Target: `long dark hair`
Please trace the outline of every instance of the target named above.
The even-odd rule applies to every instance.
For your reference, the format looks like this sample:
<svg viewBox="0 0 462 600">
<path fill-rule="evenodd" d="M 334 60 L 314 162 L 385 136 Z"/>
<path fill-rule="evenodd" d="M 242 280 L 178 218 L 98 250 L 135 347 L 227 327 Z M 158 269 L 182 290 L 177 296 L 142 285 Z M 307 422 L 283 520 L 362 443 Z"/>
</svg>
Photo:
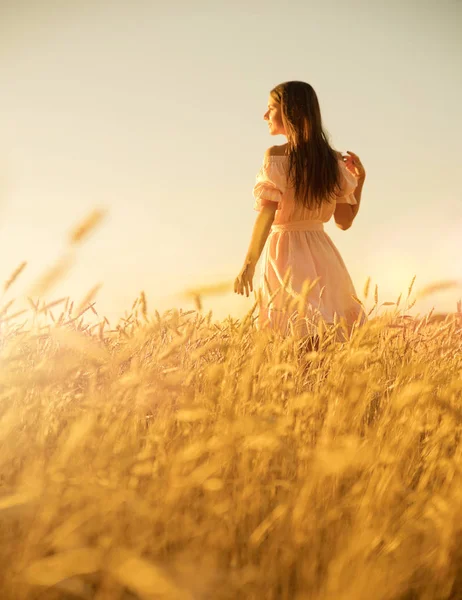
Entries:
<svg viewBox="0 0 462 600">
<path fill-rule="evenodd" d="M 290 81 L 279 84 L 271 90 L 270 94 L 274 100 L 280 104 L 282 117 L 288 142 L 288 151 L 289 163 L 288 178 L 294 187 L 295 202 L 301 202 L 308 208 L 313 209 L 320 206 L 340 192 L 340 172 L 338 162 L 339 154 L 329 144 L 328 135 L 323 129 L 320 109 L 317 96 L 313 88 L 310 84 L 300 81 Z"/>
</svg>

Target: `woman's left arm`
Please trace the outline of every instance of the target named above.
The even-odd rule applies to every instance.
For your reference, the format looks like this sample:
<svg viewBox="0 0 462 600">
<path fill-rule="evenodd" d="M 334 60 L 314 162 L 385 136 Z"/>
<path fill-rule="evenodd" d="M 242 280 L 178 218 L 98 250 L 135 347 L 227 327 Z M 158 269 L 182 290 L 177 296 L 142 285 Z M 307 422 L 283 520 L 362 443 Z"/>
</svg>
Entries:
<svg viewBox="0 0 462 600">
<path fill-rule="evenodd" d="M 275 217 L 275 213 L 278 206 L 278 202 L 271 202 L 262 206 L 259 212 L 255 222 L 249 247 L 244 263 L 244 265 L 234 284 L 234 291 L 239 294 L 243 294 L 245 289 L 247 297 L 249 294 L 249 289 L 253 292 L 253 285 L 252 281 L 256 265 L 261 255 Z"/>
</svg>

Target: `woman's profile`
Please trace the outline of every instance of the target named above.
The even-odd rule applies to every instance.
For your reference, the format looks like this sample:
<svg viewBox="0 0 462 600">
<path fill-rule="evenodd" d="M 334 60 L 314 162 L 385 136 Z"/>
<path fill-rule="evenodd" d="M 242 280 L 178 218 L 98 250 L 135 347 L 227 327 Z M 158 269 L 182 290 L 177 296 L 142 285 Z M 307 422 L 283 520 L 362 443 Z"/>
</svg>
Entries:
<svg viewBox="0 0 462 600">
<path fill-rule="evenodd" d="M 316 337 L 317 323 L 321 316 L 328 325 L 342 321 L 349 335 L 354 322 L 359 326 L 368 320 L 362 308 L 352 297 L 356 292 L 348 271 L 338 250 L 324 229 L 324 224 L 334 216 L 335 223 L 342 231 L 350 228 L 358 212 L 366 172 L 358 156 L 350 151 L 344 156 L 332 148 L 323 129 L 318 98 L 312 86 L 302 81 L 290 81 L 278 85 L 270 92 L 267 110 L 264 115 L 271 135 L 284 135 L 288 139 L 286 144 L 270 147 L 266 152 L 252 192 L 255 200 L 254 209 L 259 212 L 243 267 L 234 283 L 234 293 L 249 295 L 252 290 L 255 267 L 266 244 L 258 292 L 259 304 L 258 328 L 270 327 L 286 336 L 292 330 L 303 336 Z M 304 292 L 306 300 L 301 302 Z M 338 339 L 343 339 L 341 331 Z"/>
</svg>

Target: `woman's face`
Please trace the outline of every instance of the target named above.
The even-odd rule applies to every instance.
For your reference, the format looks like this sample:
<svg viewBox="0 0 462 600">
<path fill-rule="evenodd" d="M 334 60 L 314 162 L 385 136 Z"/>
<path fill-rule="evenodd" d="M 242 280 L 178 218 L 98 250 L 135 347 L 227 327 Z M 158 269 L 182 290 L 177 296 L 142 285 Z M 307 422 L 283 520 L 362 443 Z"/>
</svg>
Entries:
<svg viewBox="0 0 462 600">
<path fill-rule="evenodd" d="M 286 135 L 285 129 L 283 124 L 282 119 L 280 104 L 273 99 L 270 94 L 268 101 L 268 109 L 264 115 L 264 119 L 268 122 L 268 128 L 271 135 L 280 135 L 278 134 Z"/>
</svg>

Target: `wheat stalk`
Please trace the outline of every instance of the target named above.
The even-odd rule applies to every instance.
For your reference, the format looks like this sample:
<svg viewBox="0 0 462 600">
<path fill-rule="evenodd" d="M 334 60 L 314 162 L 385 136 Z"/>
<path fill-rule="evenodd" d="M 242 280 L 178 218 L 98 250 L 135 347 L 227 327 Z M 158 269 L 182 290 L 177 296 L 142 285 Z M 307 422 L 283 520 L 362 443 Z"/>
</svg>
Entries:
<svg viewBox="0 0 462 600">
<path fill-rule="evenodd" d="M 19 276 L 25 268 L 27 266 L 27 262 L 24 261 L 14 270 L 10 277 L 5 283 L 3 288 L 3 292 L 6 292 L 9 288 Z"/>
<path fill-rule="evenodd" d="M 106 211 L 99 209 L 94 209 L 87 217 L 70 232 L 69 236 L 69 240 L 72 245 L 75 245 L 82 242 L 86 238 L 90 235 L 90 234 L 101 222 L 106 215 Z"/>
</svg>

